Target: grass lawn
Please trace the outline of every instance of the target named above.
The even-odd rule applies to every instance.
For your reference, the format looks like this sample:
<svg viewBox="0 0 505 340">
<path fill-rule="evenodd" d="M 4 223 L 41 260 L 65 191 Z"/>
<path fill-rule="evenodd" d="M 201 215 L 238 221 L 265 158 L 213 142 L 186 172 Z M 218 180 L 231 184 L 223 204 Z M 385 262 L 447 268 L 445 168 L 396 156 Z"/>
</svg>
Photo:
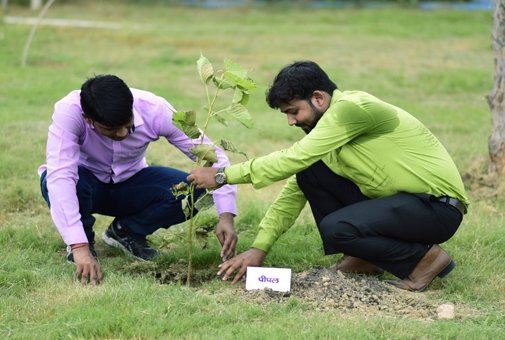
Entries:
<svg viewBox="0 0 505 340">
<path fill-rule="evenodd" d="M 426 11 L 405 8 L 357 9 L 307 9 L 296 7 L 205 9 L 165 6 L 137 6 L 99 1 L 55 3 L 46 17 L 118 23 L 121 29 L 96 29 L 72 27 L 39 26 L 31 46 L 27 67 L 21 68 L 21 56 L 31 25 L 0 24 L 0 337 L 49 339 L 60 338 L 290 338 L 485 339 L 505 336 L 505 249 L 503 185 L 478 186 L 478 178 L 486 167 L 491 117 L 485 97 L 493 86 L 493 54 L 491 46 L 492 12 Z M 163 284 L 151 273 L 150 266 L 160 269 L 185 263 L 188 254 L 184 224 L 156 232 L 150 239 L 164 254 L 153 264 L 140 264 L 98 241 L 97 246 L 106 281 L 99 287 L 82 287 L 71 279 L 74 267 L 64 262 L 64 244 L 55 229 L 39 191 L 37 167 L 44 162 L 47 131 L 55 101 L 80 86 L 87 77 L 104 73 L 117 74 L 133 87 L 149 90 L 163 96 L 179 110 L 202 109 L 205 94 L 194 65 L 201 52 L 218 68 L 227 57 L 247 68 L 260 87 L 252 96 L 249 107 L 256 126 L 248 131 L 234 122 L 229 129 L 214 123 L 208 132 L 214 140 L 224 136 L 250 156 L 258 156 L 290 145 L 303 134 L 287 125 L 285 116 L 268 108 L 263 94 L 279 69 L 294 60 L 310 59 L 320 63 L 342 90 L 355 89 L 364 90 L 408 110 L 426 124 L 446 146 L 465 178 L 472 204 L 458 233 L 444 246 L 459 265 L 447 279 L 435 281 L 424 295 L 427 300 L 453 303 L 457 307 L 455 320 L 421 320 L 378 313 L 369 316 L 350 310 L 320 311 L 293 297 L 282 303 L 254 303 L 236 294 L 239 288 L 213 278 L 192 289 L 180 284 Z M 295 272 L 333 264 L 339 256 L 324 257 L 320 240 L 307 209 L 293 228 L 280 238 L 266 259 L 265 265 L 292 268 Z M 255 192 L 249 184 L 239 187 L 238 251 L 246 250 L 254 239 L 258 222 L 283 185 L 279 183 Z M 150 162 L 190 170 L 191 162 L 163 140 L 151 145 L 147 155 Z M 196 246 L 193 254 L 197 273 L 214 273 L 220 261 L 217 240 L 212 236 L 207 250 Z M 6 16 L 34 16 L 27 8 L 9 6 Z M 97 216 L 96 235 L 103 233 L 111 218 Z M 234 162 L 243 160 L 242 156 L 229 155 Z M 216 216 L 209 213 L 207 217 L 211 222 Z"/>
</svg>

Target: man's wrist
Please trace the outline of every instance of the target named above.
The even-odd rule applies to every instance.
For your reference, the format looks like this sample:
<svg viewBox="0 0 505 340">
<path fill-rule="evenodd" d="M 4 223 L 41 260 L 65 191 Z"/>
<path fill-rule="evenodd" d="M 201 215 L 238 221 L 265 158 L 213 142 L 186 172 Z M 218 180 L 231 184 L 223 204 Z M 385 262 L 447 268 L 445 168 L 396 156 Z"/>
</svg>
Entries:
<svg viewBox="0 0 505 340">
<path fill-rule="evenodd" d="M 220 221 L 221 219 L 226 220 L 233 221 L 233 220 L 235 216 L 233 213 L 228 212 L 224 212 L 220 214 L 219 217 Z"/>
<path fill-rule="evenodd" d="M 248 249 L 251 255 L 252 254 L 259 260 L 260 264 L 263 263 L 263 262 L 267 255 L 267 252 L 258 248 L 252 247 Z"/>
<path fill-rule="evenodd" d="M 85 242 L 81 243 L 71 244 L 70 247 L 72 251 L 76 249 L 85 247 L 89 247 L 89 244 Z"/>
<path fill-rule="evenodd" d="M 227 184 L 227 177 L 225 173 L 225 167 L 220 167 L 217 171 L 215 175 L 214 174 L 214 179 L 216 183 L 219 187 L 220 186 Z"/>
</svg>

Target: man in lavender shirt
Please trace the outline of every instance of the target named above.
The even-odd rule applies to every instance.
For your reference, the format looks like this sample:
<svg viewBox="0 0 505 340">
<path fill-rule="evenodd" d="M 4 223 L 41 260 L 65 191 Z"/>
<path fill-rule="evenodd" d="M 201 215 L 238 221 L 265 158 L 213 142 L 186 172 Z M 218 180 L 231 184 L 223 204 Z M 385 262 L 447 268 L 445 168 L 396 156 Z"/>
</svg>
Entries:
<svg viewBox="0 0 505 340">
<path fill-rule="evenodd" d="M 192 159 L 190 148 L 201 140 L 192 140 L 172 123 L 172 116 L 175 110 L 166 100 L 152 93 L 128 87 L 121 79 L 113 75 L 100 75 L 87 80 L 79 90 L 73 91 L 55 104 L 55 109 L 49 129 L 46 153 L 46 164 L 39 168 L 42 194 L 49 206 L 52 218 L 63 240 L 67 245 L 67 260 L 76 264 L 76 277 L 84 284 L 96 284 L 101 282 L 103 277 L 94 247 L 94 213 L 115 217 L 103 236 L 104 243 L 122 249 L 140 260 L 150 260 L 159 253 L 147 243 L 146 237 L 159 229 L 183 222 L 185 217 L 182 207 L 182 197 L 176 198 L 171 193 L 171 186 L 186 180 L 187 173 L 170 167 L 148 166 L 145 155 L 148 145 L 162 137 Z M 236 203 L 236 186 L 226 185 L 213 192 L 213 197 L 219 217 L 216 233 L 222 246 L 221 257 L 225 260 L 233 256 L 237 240 L 233 219 L 237 212 Z M 221 167 L 229 165 L 229 160 L 222 150 L 215 146 L 219 160 L 212 166 Z M 195 197 L 204 192 L 200 189 L 195 191 Z M 204 144 L 213 143 L 204 136 Z"/>
</svg>

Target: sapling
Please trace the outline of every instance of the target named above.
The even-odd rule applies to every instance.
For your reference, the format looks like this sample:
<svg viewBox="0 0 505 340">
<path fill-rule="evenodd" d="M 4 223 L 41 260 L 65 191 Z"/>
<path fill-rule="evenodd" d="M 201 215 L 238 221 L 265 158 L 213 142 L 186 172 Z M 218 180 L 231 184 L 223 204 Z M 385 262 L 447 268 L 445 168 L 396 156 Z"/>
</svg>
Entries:
<svg viewBox="0 0 505 340">
<path fill-rule="evenodd" d="M 253 127 L 253 121 L 245 105 L 248 103 L 250 92 L 256 88 L 254 81 L 248 76 L 248 72 L 238 64 L 228 59 L 224 60 L 224 70 L 215 71 L 209 60 L 202 53 L 197 61 L 197 69 L 205 90 L 207 103 L 205 109 L 206 115 L 203 127 L 199 128 L 196 124 L 196 112 L 192 110 L 174 112 L 173 117 L 174 124 L 193 140 L 193 145 L 190 151 L 194 158 L 194 167 L 208 167 L 217 162 L 217 156 L 214 145 L 204 144 L 204 137 L 207 133 L 211 120 L 216 120 L 227 127 L 229 119 L 235 119 L 248 128 Z M 172 190 L 175 197 L 184 196 L 183 207 L 186 218 L 189 222 L 188 239 L 188 267 L 186 284 L 190 286 L 192 269 L 193 230 L 195 223 L 195 209 L 200 212 L 210 207 L 213 203 L 211 191 L 207 190 L 199 197 L 194 197 L 195 186 L 182 182 L 173 186 Z M 247 158 L 246 154 L 235 147 L 231 141 L 222 138 L 218 144 L 226 151 L 242 154 Z M 224 98 L 223 93 L 229 93 L 232 95 Z"/>
</svg>

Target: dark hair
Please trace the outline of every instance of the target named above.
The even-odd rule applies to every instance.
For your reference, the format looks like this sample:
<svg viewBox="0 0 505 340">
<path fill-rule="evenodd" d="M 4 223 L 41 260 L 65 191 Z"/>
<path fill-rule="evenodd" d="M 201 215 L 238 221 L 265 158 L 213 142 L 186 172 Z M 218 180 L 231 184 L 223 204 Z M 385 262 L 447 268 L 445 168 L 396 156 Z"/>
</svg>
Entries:
<svg viewBox="0 0 505 340">
<path fill-rule="evenodd" d="M 133 96 L 128 86 L 119 77 L 112 75 L 98 75 L 87 80 L 81 87 L 80 100 L 82 109 L 85 115 L 94 121 L 109 127 L 116 127 L 126 124 L 131 120 L 133 113 Z"/>
<path fill-rule="evenodd" d="M 333 91 L 337 89 L 337 85 L 329 79 L 328 75 L 315 62 L 309 61 L 297 61 L 284 67 L 275 78 L 272 85 L 267 93 L 267 103 L 272 108 L 279 108 L 280 105 L 288 103 L 293 100 L 299 100 L 310 99 L 314 91 L 318 90 L 326 92 L 332 95 Z"/>
</svg>

